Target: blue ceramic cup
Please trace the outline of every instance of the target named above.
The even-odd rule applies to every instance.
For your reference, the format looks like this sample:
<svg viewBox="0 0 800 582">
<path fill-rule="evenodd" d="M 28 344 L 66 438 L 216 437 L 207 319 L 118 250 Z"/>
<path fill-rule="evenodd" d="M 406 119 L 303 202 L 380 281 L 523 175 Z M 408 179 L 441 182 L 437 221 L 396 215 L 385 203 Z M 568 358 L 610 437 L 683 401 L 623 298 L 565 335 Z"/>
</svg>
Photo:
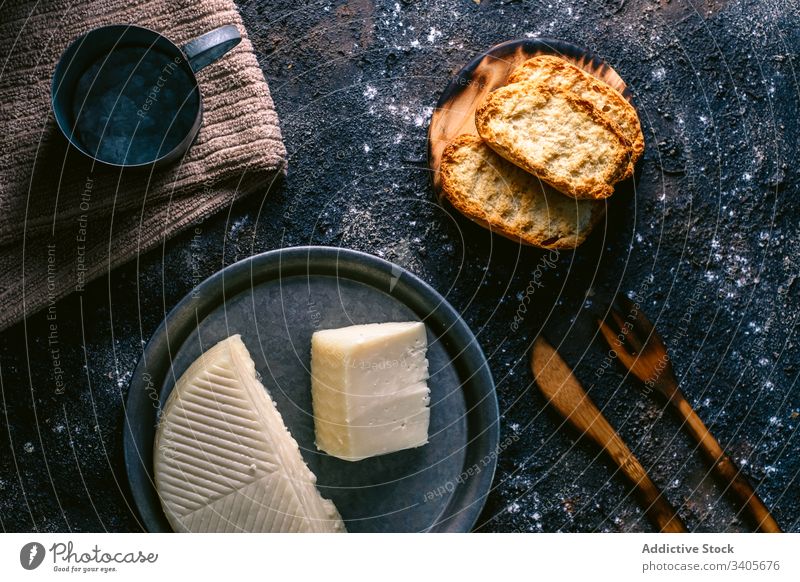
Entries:
<svg viewBox="0 0 800 582">
<path fill-rule="evenodd" d="M 52 107 L 57 125 L 73 147 L 97 162 L 118 168 L 160 166 L 176 161 L 187 151 L 198 134 L 202 120 L 202 100 L 195 73 L 218 59 L 241 41 L 237 27 L 229 25 L 215 29 L 191 41 L 181 48 L 160 33 L 134 25 L 113 25 L 95 29 L 76 39 L 65 51 L 56 67 L 52 82 Z"/>
</svg>

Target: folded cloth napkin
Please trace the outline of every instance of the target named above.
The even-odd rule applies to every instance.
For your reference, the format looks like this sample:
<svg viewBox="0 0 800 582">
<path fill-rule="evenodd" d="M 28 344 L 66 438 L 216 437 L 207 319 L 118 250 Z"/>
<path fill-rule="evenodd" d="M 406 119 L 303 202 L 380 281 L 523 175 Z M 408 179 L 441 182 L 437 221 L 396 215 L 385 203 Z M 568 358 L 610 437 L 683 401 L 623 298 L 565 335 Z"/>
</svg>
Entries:
<svg viewBox="0 0 800 582">
<path fill-rule="evenodd" d="M 72 292 L 82 292 L 85 283 L 145 251 L 250 192 L 266 189 L 285 169 L 286 155 L 272 98 L 233 0 L 26 0 L 0 8 L 0 53 L 5 61 L 0 67 L 0 303 L 0 330 Z M 199 136 L 182 161 L 158 170 L 118 170 L 95 165 L 69 147 L 55 125 L 50 107 L 50 82 L 58 58 L 74 38 L 96 27 L 112 24 L 135 24 L 156 30 L 180 46 L 198 35 L 228 23 L 238 26 L 243 42 L 197 74 L 205 112 Z"/>
</svg>

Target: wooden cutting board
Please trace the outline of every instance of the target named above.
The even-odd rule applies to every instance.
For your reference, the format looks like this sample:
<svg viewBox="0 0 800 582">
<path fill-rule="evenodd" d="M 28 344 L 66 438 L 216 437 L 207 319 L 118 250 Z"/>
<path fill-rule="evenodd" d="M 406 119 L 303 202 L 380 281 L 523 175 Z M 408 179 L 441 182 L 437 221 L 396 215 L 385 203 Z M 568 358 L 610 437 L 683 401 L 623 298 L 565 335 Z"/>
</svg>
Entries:
<svg viewBox="0 0 800 582">
<path fill-rule="evenodd" d="M 440 195 L 440 175 L 439 171 L 442 153 L 446 145 L 458 136 L 464 134 L 478 135 L 474 121 L 475 111 L 488 93 L 504 85 L 511 72 L 521 63 L 537 55 L 546 54 L 559 56 L 575 64 L 620 92 L 625 98 L 631 101 L 631 94 L 622 78 L 610 66 L 581 47 L 563 41 L 541 38 L 533 38 L 508 41 L 497 45 L 475 58 L 459 71 L 443 92 L 432 115 L 428 136 L 428 159 L 435 191 Z"/>
</svg>

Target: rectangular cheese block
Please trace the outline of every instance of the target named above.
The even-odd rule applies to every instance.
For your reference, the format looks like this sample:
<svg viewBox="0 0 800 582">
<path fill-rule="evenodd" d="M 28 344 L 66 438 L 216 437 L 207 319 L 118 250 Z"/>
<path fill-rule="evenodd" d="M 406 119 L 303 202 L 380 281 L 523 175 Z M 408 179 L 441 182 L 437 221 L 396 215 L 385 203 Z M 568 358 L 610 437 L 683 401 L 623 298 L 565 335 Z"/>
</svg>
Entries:
<svg viewBox="0 0 800 582">
<path fill-rule="evenodd" d="M 428 439 L 430 393 L 428 387 L 427 337 L 424 324 L 417 322 L 391 322 L 386 323 L 358 325 L 337 329 L 318 331 L 312 335 L 312 393 L 317 447 L 331 455 L 346 460 L 353 461 L 424 445 Z"/>
</svg>

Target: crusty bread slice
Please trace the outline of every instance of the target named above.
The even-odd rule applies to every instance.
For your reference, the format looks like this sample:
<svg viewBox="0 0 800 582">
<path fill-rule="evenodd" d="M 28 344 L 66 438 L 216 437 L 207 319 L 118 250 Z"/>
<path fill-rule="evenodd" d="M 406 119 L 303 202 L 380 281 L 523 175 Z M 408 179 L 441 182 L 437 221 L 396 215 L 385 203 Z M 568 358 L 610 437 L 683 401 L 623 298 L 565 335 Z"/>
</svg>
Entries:
<svg viewBox="0 0 800 582">
<path fill-rule="evenodd" d="M 591 103 L 619 126 L 622 133 L 630 143 L 631 153 L 631 162 L 628 173 L 632 174 L 634 165 L 640 158 L 644 150 L 644 139 L 638 115 L 634 107 L 617 90 L 578 67 L 558 57 L 550 55 L 540 55 L 527 60 L 517 67 L 508 78 L 507 84 L 525 81 L 542 82 L 549 86 L 565 91 L 571 91 L 579 97 Z"/>
<path fill-rule="evenodd" d="M 629 144 L 616 123 L 612 122 L 589 102 L 568 91 L 562 91 L 541 83 L 523 81 L 502 87 L 489 94 L 476 112 L 475 122 L 478 132 L 488 145 L 503 157 L 537 176 L 563 193 L 576 198 L 603 199 L 613 194 L 613 185 L 625 177 L 631 160 Z"/>
<path fill-rule="evenodd" d="M 575 248 L 582 243 L 605 212 L 606 201 L 578 200 L 565 196 L 543 183 L 536 177 L 499 156 L 478 137 L 473 135 L 460 135 L 444 149 L 441 167 L 441 182 L 444 195 L 457 210 L 474 221 L 513 240 L 542 248 L 559 249 Z"/>
</svg>

